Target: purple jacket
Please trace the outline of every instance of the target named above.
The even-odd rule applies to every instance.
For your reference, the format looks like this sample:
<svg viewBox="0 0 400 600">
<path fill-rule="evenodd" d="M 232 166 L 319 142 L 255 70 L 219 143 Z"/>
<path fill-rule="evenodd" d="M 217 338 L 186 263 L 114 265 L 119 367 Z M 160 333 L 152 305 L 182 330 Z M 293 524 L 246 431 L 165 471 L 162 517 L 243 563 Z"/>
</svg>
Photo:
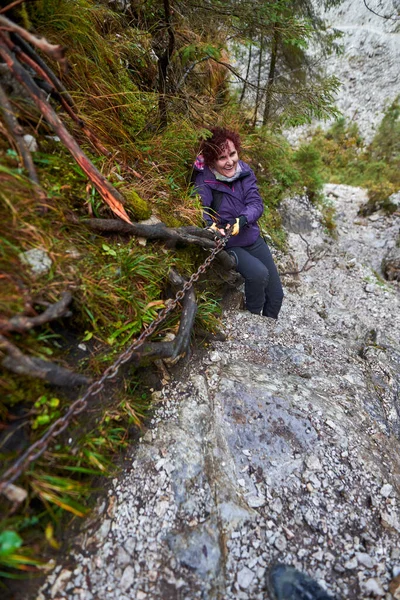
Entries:
<svg viewBox="0 0 400 600">
<path fill-rule="evenodd" d="M 222 200 L 216 216 L 218 224 L 223 225 L 231 220 L 243 215 L 247 218 L 247 223 L 237 236 L 231 237 L 228 241 L 226 247 L 238 246 L 242 247 L 252 245 L 260 235 L 260 231 L 257 221 L 263 213 L 264 207 L 262 199 L 259 193 L 256 178 L 250 167 L 244 161 L 239 161 L 242 171 L 239 176 L 233 183 L 229 184 L 219 181 L 206 165 L 201 170 L 195 166 L 194 179 L 195 191 L 200 195 L 204 208 L 210 207 L 213 201 L 212 189 L 223 193 Z M 209 212 L 205 210 L 203 217 L 207 224 L 211 225 L 213 220 Z"/>
</svg>

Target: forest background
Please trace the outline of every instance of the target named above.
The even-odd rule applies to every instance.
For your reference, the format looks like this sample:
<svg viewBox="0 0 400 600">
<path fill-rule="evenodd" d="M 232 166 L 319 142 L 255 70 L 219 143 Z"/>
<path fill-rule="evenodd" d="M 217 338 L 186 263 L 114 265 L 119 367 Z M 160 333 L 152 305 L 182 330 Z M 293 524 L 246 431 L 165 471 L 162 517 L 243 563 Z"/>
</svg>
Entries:
<svg viewBox="0 0 400 600">
<path fill-rule="evenodd" d="M 390 105 L 373 141 L 367 147 L 354 124 L 348 125 L 334 106 L 339 80 L 324 73 L 321 60 L 341 51 L 339 32 L 328 28 L 309 2 L 171 1 L 95 2 L 91 0 L 17 0 L 0 10 L 1 85 L 0 194 L 0 354 L 3 366 L 0 381 L 0 453 L 4 472 L 69 409 L 89 383 L 100 376 L 169 302 L 171 268 L 187 279 L 205 259 L 208 251 L 181 239 L 178 244 L 155 239 L 144 242 L 130 233 L 95 231 L 93 219 L 112 222 L 116 213 L 129 222 L 163 223 L 172 232 L 202 227 L 201 206 L 190 185 L 191 165 L 212 125 L 222 125 L 238 130 L 243 138 L 243 157 L 255 171 L 266 207 L 261 223 L 264 235 L 278 252 L 286 249 L 278 208 L 283 197 L 306 195 L 321 208 L 327 229 L 334 236 L 334 211 L 321 193 L 324 181 L 362 185 L 370 190 L 365 214 L 378 209 L 395 210 L 389 197 L 400 188 L 399 101 Z M 68 539 L 65 532 L 90 510 L 93 489 L 100 487 L 102 476 L 115 473 L 116 457 L 133 441 L 151 411 L 152 395 L 169 372 L 158 360 L 154 370 L 149 357 L 124 367 L 116 383 L 91 399 L 85 412 L 0 496 L 0 573 L 8 590 L 12 579 L 48 569 L 50 555 Z M 57 114 L 92 166 L 112 188 L 112 199 L 76 160 L 43 111 L 17 79 L 4 56 L 21 57 L 21 51 L 41 58 L 63 87 L 58 91 L 28 63 L 19 62 L 41 90 L 43 101 Z M 209 335 L 217 335 L 224 287 L 220 273 L 202 276 L 197 291 L 193 341 L 206 344 Z M 292 149 L 283 133 L 294 126 L 336 118 L 330 130 L 319 129 L 305 142 Z M 151 340 L 168 344 L 179 333 L 180 313 L 176 310 L 163 322 Z M 41 47 L 24 46 L 23 31 L 31 32 L 64 49 L 59 59 L 50 58 Z M 48 364 L 66 369 L 66 384 L 49 379 Z M 32 263 L 32 251 L 39 251 L 40 264 Z M 17 121 L 10 125 L 10 112 Z"/>
</svg>

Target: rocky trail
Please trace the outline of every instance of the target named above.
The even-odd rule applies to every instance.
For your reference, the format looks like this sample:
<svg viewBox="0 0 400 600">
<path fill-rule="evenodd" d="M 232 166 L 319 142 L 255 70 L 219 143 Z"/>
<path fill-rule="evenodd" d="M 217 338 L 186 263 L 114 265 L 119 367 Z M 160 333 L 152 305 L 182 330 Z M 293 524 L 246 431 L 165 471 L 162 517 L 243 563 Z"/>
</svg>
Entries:
<svg viewBox="0 0 400 600">
<path fill-rule="evenodd" d="M 278 322 L 235 310 L 226 313 L 223 322 L 228 341 L 213 343 L 206 355 L 188 362 L 178 381 L 172 381 L 153 396 L 157 406 L 151 425 L 130 457 L 130 466 L 110 484 L 86 529 L 73 542 L 70 554 L 58 564 L 36 596 L 37 600 L 66 598 L 70 600 L 231 599 L 255 600 L 268 598 L 264 580 L 270 566 L 278 561 L 292 565 L 312 576 L 336 598 L 400 598 L 400 484 L 400 284 L 386 282 L 378 275 L 381 259 L 395 246 L 400 217 L 375 214 L 368 218 L 357 217 L 358 205 L 366 199 L 363 189 L 329 185 L 326 189 L 337 209 L 338 240 L 327 237 L 319 223 L 317 211 L 301 200 L 288 202 L 285 211 L 293 262 L 302 266 L 312 254 L 314 266 L 297 276 L 285 277 L 285 304 Z"/>
</svg>

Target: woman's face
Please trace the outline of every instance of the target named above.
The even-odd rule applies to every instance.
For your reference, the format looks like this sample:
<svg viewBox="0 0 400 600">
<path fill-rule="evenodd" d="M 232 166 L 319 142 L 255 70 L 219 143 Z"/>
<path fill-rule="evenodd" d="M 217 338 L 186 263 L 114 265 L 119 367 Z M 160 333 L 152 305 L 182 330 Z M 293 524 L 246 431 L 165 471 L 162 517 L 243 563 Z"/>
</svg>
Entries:
<svg viewBox="0 0 400 600">
<path fill-rule="evenodd" d="M 234 176 L 236 172 L 237 163 L 239 159 L 237 151 L 232 141 L 228 139 L 225 144 L 222 148 L 218 157 L 214 164 L 214 169 L 220 174 L 224 176 L 229 178 Z"/>
</svg>

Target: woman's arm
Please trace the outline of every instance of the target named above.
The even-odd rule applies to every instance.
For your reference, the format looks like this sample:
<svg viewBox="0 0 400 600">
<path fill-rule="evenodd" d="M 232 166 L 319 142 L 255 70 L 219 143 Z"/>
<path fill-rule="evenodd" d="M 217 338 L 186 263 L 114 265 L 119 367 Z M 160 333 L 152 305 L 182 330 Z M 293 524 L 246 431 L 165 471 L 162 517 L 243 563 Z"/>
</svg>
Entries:
<svg viewBox="0 0 400 600">
<path fill-rule="evenodd" d="M 202 173 L 200 173 L 195 181 L 194 188 L 194 192 L 200 196 L 202 204 L 205 209 L 203 213 L 203 219 L 208 227 L 210 225 L 214 222 L 210 214 L 211 211 L 209 210 L 213 201 L 213 196 L 211 188 L 203 181 Z"/>
<path fill-rule="evenodd" d="M 252 170 L 251 173 L 247 178 L 242 181 L 244 193 L 244 208 L 241 214 L 246 217 L 249 224 L 255 223 L 261 216 L 264 210 L 264 204 L 259 192 L 256 178 Z"/>
</svg>

